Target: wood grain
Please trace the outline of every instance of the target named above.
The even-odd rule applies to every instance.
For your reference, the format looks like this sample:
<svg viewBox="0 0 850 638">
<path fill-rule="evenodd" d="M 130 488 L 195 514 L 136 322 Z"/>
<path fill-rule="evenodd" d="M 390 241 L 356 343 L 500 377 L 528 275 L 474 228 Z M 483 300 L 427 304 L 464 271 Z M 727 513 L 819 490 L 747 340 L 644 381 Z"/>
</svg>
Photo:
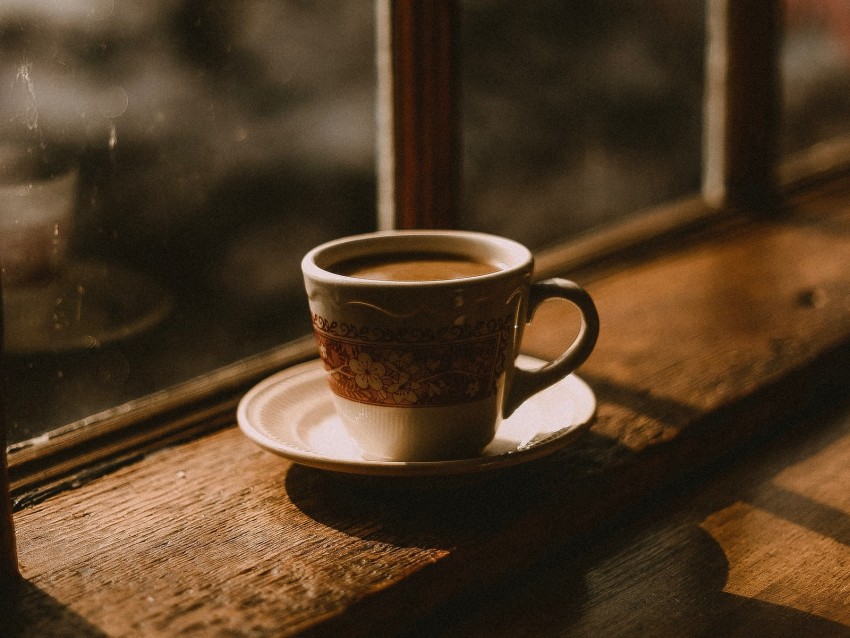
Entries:
<svg viewBox="0 0 850 638">
<path fill-rule="evenodd" d="M 635 261 L 589 283 L 603 322 L 597 349 L 579 372 L 596 391 L 600 406 L 592 430 L 575 446 L 535 463 L 462 481 L 398 481 L 341 476 L 294 466 L 254 447 L 233 428 L 154 455 L 16 514 L 22 571 L 28 583 L 12 608 L 19 635 L 59 635 L 71 625 L 79 635 L 163 636 L 194 635 L 282 636 L 299 634 L 386 635 L 400 630 L 445 602 L 514 576 L 516 569 L 590 531 L 662 486 L 673 484 L 748 439 L 837 391 L 846 392 L 850 369 L 850 181 L 818 193 L 801 193 L 796 214 L 751 224 L 656 258 Z M 538 355 L 554 355 L 572 335 L 570 321 L 554 306 L 543 310 L 527 334 L 526 349 Z"/>
</svg>

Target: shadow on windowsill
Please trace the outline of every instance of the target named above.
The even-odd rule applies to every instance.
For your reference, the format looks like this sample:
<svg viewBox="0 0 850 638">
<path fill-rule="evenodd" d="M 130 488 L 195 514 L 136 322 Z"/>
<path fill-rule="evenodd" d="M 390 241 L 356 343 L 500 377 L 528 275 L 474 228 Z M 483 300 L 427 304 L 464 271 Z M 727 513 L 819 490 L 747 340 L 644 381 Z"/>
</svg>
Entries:
<svg viewBox="0 0 850 638">
<path fill-rule="evenodd" d="M 0 602 L 0 632 L 6 638 L 43 638 L 73 636 L 77 638 L 106 638 L 108 634 L 90 623 L 70 609 L 34 585 L 22 578 L 11 593 L 3 592 Z"/>
</svg>

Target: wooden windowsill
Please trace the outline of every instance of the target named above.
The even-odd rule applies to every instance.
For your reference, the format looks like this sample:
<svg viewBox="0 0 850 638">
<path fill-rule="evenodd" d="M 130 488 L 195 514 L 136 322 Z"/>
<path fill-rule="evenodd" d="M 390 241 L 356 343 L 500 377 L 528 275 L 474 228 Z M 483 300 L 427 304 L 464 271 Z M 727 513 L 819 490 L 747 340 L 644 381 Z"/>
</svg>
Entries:
<svg viewBox="0 0 850 638">
<path fill-rule="evenodd" d="M 519 467 L 463 480 L 386 480 L 341 476 L 295 466 L 257 448 L 232 427 L 156 453 L 16 513 L 19 555 L 25 581 L 6 621 L 28 635 L 289 635 L 293 634 L 384 635 L 400 629 L 454 597 L 503 578 L 724 453 L 847 386 L 850 351 L 850 177 L 796 193 L 786 216 L 731 225 L 694 243 L 647 258 L 633 257 L 614 268 L 578 274 L 597 302 L 602 322 L 599 345 L 579 373 L 595 390 L 600 405 L 591 431 L 567 450 Z M 528 353 L 551 356 L 571 334 L 552 310 L 543 309 L 526 338 Z"/>
</svg>

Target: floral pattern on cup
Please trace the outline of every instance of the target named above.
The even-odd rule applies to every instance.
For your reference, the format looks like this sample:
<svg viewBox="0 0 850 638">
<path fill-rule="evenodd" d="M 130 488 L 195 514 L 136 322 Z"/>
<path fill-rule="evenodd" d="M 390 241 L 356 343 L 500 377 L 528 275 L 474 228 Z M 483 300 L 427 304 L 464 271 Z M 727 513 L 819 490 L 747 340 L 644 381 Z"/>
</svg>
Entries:
<svg viewBox="0 0 850 638">
<path fill-rule="evenodd" d="M 474 326 L 457 326 L 425 332 L 413 330 L 390 331 L 336 324 L 318 316 L 313 317 L 314 332 L 332 391 L 342 397 L 366 404 L 409 407 L 451 405 L 491 397 L 496 391 L 497 383 L 505 368 L 505 353 L 510 333 L 509 319 L 481 323 Z"/>
</svg>

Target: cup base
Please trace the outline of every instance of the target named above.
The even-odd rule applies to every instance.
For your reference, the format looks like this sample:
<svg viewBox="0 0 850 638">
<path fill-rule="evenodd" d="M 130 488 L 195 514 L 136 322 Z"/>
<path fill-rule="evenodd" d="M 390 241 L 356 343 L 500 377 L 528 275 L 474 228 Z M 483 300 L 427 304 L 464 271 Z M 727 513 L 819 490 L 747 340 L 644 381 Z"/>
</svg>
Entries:
<svg viewBox="0 0 850 638">
<path fill-rule="evenodd" d="M 458 405 L 433 407 L 396 407 L 376 406 L 360 403 L 334 395 L 335 407 L 347 432 L 360 446 L 365 456 L 379 461 L 441 461 L 475 457 L 494 439 L 498 420 L 498 399 L 494 397 Z"/>
</svg>

